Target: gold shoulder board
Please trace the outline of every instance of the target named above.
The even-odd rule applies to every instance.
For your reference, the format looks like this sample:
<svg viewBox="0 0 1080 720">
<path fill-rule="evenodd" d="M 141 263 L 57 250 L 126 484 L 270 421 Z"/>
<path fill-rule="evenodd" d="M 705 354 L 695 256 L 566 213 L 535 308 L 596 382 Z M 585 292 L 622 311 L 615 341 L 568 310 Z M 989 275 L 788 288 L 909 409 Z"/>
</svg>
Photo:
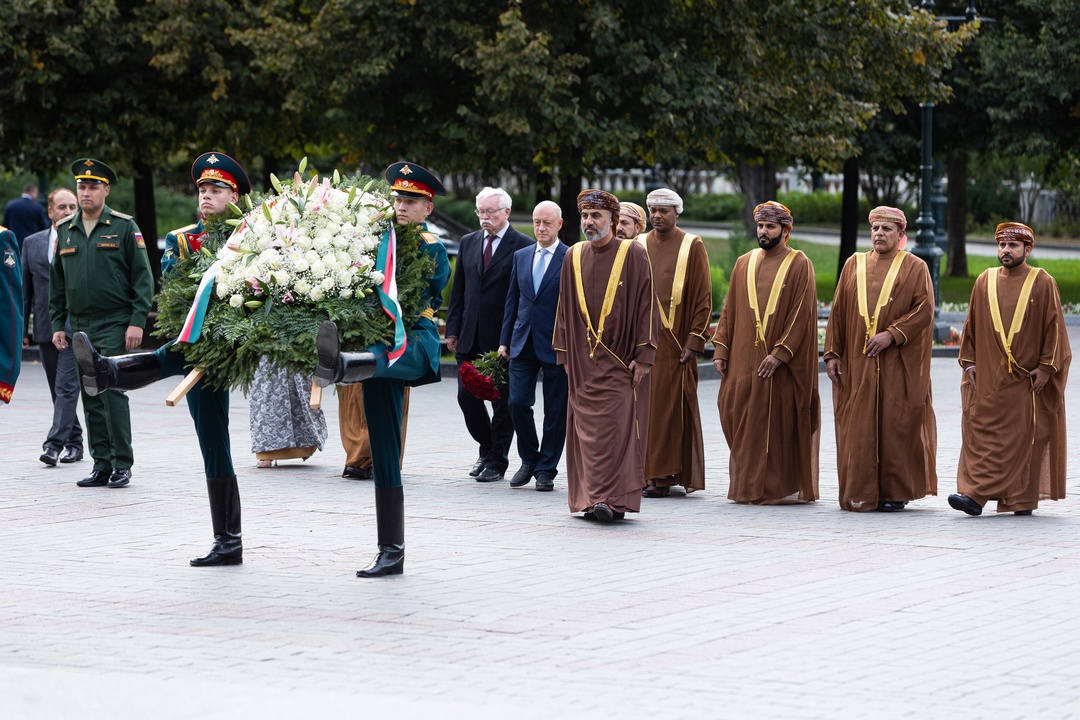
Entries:
<svg viewBox="0 0 1080 720">
<path fill-rule="evenodd" d="M 132 220 L 134 216 L 127 214 L 114 210 L 110 209 L 112 215 L 120 218 L 128 220 Z"/>
<path fill-rule="evenodd" d="M 421 231 L 419 234 L 423 241 L 427 244 L 432 244 L 438 242 L 438 238 L 432 233 L 428 231 Z"/>
</svg>

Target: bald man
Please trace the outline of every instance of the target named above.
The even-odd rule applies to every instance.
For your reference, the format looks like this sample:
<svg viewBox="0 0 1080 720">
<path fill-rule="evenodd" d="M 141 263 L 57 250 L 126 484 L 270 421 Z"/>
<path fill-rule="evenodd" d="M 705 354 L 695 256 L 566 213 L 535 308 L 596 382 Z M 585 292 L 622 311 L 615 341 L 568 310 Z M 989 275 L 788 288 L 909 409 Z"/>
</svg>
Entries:
<svg viewBox="0 0 1080 720">
<path fill-rule="evenodd" d="M 543 201 L 533 209 L 533 223 L 536 245 L 518 250 L 514 255 L 510 285 L 507 297 L 498 353 L 509 361 L 509 411 L 516 435 L 521 466 L 509 483 L 512 488 L 525 487 L 534 476 L 536 491 L 551 491 L 565 444 L 567 400 L 567 378 L 563 367 L 557 364 L 552 342 L 555 317 L 558 305 L 561 268 L 567 246 L 559 240 L 558 234 L 563 224 L 561 210 L 555 202 Z M 544 416 L 542 441 L 537 438 L 533 414 L 537 377 L 543 371 Z"/>
</svg>

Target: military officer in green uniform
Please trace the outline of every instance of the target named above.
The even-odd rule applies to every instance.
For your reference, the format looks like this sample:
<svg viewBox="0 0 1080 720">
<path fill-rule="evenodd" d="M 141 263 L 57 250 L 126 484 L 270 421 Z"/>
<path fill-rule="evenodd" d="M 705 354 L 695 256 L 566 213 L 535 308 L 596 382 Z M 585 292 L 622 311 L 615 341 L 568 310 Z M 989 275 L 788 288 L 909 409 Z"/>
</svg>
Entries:
<svg viewBox="0 0 1080 720">
<path fill-rule="evenodd" d="M 61 350 L 66 349 L 65 319 L 70 315 L 72 332 L 83 332 L 106 354 L 117 354 L 140 346 L 154 290 L 154 281 L 143 237 L 132 217 L 109 208 L 105 202 L 116 179 L 114 171 L 102 161 L 82 157 L 71 166 L 76 182 L 79 211 L 57 224 L 57 247 L 50 274 L 50 307 L 54 345 Z M 82 395 L 89 447 L 94 463 L 92 474 L 76 483 L 82 487 L 124 487 L 130 482 L 133 461 L 129 405 L 126 394 L 114 391 L 93 397 L 84 391 Z"/>
<path fill-rule="evenodd" d="M 421 241 L 418 251 L 432 258 L 436 267 L 423 296 L 428 307 L 408 332 L 405 352 L 391 365 L 388 361 L 388 347 L 380 343 L 364 352 L 341 352 L 335 323 L 327 321 L 320 327 L 317 339 L 319 362 L 314 381 L 319 386 L 363 382 L 363 410 L 368 422 L 374 477 L 379 552 L 370 566 L 357 572 L 358 578 L 402 574 L 404 562 L 404 525 L 403 492 L 400 469 L 402 406 L 405 387 L 440 381 L 440 338 L 434 316 L 442 301 L 442 292 L 449 278 L 450 269 L 445 248 L 426 227 L 425 220 L 434 208 L 433 196 L 446 194 L 443 184 L 431 173 L 415 163 L 399 162 L 387 168 L 385 175 L 393 196 L 396 220 L 399 225 L 421 224 Z"/>
<path fill-rule="evenodd" d="M 207 555 L 189 560 L 192 566 L 236 565 L 242 563 L 241 510 L 237 481 L 232 462 L 228 420 L 229 406 L 229 389 L 213 389 L 200 380 L 186 395 L 189 412 L 194 422 L 204 465 L 214 536 L 213 546 Z M 167 278 L 178 262 L 199 251 L 208 237 L 203 224 L 205 218 L 226 214 L 229 205 L 251 191 L 250 182 L 242 166 L 228 155 L 216 151 L 202 154 L 193 163 L 191 175 L 198 192 L 199 222 L 167 233 L 165 252 L 161 263 L 163 277 Z M 172 341 L 153 353 L 139 353 L 107 358 L 98 353 L 86 335 L 76 334 L 73 339 L 75 354 L 82 371 L 84 391 L 93 397 L 113 388 L 129 390 L 139 388 L 162 378 L 183 375 L 189 370 L 180 352 L 171 351 Z"/>
<path fill-rule="evenodd" d="M 20 373 L 21 357 L 22 352 L 21 341 L 23 322 L 22 265 L 19 244 L 13 232 L 0 225 L 0 402 L 6 404 L 10 402 L 16 381 Z"/>
</svg>

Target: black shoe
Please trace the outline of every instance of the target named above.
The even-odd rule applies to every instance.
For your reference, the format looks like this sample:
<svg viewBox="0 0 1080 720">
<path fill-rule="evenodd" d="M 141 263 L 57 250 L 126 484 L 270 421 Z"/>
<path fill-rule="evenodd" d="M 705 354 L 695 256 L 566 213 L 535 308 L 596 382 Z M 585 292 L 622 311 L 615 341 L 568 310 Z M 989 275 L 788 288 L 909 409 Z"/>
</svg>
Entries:
<svg viewBox="0 0 1080 720">
<path fill-rule="evenodd" d="M 113 488 L 117 488 L 126 486 L 129 484 L 131 477 L 130 469 L 124 468 L 114 468 L 111 473 L 108 480 L 108 487 Z"/>
<path fill-rule="evenodd" d="M 112 470 L 93 470 L 90 475 L 82 479 L 75 484 L 80 487 L 102 487 L 108 484 Z"/>
<path fill-rule="evenodd" d="M 982 511 L 982 507 L 975 501 L 971 498 L 963 494 L 951 494 L 948 498 L 949 505 L 953 508 L 961 511 L 973 516 L 981 515 Z"/>
<path fill-rule="evenodd" d="M 475 477 L 479 476 L 484 469 L 485 462 L 484 458 L 479 458 L 474 464 L 471 469 L 469 473 L 469 477 Z"/>
<path fill-rule="evenodd" d="M 476 482 L 494 482 L 503 480 L 504 476 L 504 471 L 496 470 L 490 467 L 485 467 L 483 471 L 476 477 Z"/>
<path fill-rule="evenodd" d="M 522 465 L 510 481 L 510 487 L 514 488 L 523 487 L 529 483 L 533 476 L 533 466 L 529 464 L 522 464 Z"/>
<path fill-rule="evenodd" d="M 242 564 L 242 539 L 238 537 L 223 536 L 217 536 L 208 554 L 204 556 L 190 559 L 189 564 L 194 567 L 217 566 L 230 566 Z"/>
<path fill-rule="evenodd" d="M 1029 510 L 1014 511 L 1014 515 L 1019 516 L 1030 516 L 1034 513 L 1032 509 L 1027 509 Z"/>
<path fill-rule="evenodd" d="M 535 490 L 544 492 L 553 491 L 554 487 L 553 476 L 544 473 L 536 474 Z"/>
<path fill-rule="evenodd" d="M 403 574 L 404 556 L 404 547 L 388 546 L 380 546 L 379 552 L 371 564 L 366 568 L 356 572 L 357 577 L 369 578 Z"/>
<path fill-rule="evenodd" d="M 39 460 L 43 463 L 50 466 L 56 466 L 59 459 L 60 454 L 58 450 L 54 448 L 45 448 L 43 452 L 39 457 Z"/>
<path fill-rule="evenodd" d="M 61 463 L 71 463 L 81 461 L 84 456 L 82 447 L 68 446 L 60 456 L 59 461 Z"/>
<path fill-rule="evenodd" d="M 887 512 L 895 512 L 904 510 L 907 503 L 906 501 L 883 501 L 878 504 L 878 511 Z"/>
<path fill-rule="evenodd" d="M 614 519 L 614 512 L 604 503 L 597 503 L 593 508 L 592 513 L 596 521 L 603 523 L 611 523 Z"/>
<path fill-rule="evenodd" d="M 613 511 L 613 519 L 618 521 L 625 520 L 625 512 L 617 511 Z"/>
<path fill-rule="evenodd" d="M 371 469 L 367 469 L 350 466 L 345 466 L 342 476 L 344 478 L 363 480 L 373 480 L 373 472 Z"/>
</svg>

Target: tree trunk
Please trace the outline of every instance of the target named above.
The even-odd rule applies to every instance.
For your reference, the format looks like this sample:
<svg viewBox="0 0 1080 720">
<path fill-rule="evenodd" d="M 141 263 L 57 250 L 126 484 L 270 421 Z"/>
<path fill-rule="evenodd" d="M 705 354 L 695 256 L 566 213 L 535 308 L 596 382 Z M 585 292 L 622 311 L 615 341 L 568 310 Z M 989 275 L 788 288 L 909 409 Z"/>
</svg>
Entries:
<svg viewBox="0 0 1080 720">
<path fill-rule="evenodd" d="M 563 217 L 563 225 L 559 235 L 561 240 L 568 245 L 574 245 L 580 238 L 580 230 L 579 213 L 577 207 L 577 198 L 582 189 L 583 178 L 580 174 L 572 177 L 560 177 L 559 203 Z M 613 226 L 612 231 L 616 231 Z"/>
<path fill-rule="evenodd" d="M 158 238 L 153 175 L 151 167 L 144 160 L 137 160 L 134 164 L 134 196 L 136 221 L 144 238 L 152 270 L 155 276 L 160 276 L 160 261 L 162 253 L 158 246 Z"/>
<path fill-rule="evenodd" d="M 552 200 L 552 177 L 551 173 L 545 172 L 537 172 L 534 178 L 535 202 L 538 204 L 543 201 L 548 201 Z"/>
<path fill-rule="evenodd" d="M 949 155 L 946 161 L 946 171 L 948 179 L 946 212 L 947 216 L 946 226 L 948 231 L 947 250 L 947 267 L 946 274 L 950 277 L 966 278 L 968 274 L 966 246 L 967 201 L 966 196 L 968 176 L 968 153 L 964 150 Z"/>
<path fill-rule="evenodd" d="M 840 242 L 840 248 L 837 269 L 837 281 L 848 258 L 857 252 L 857 236 L 859 224 L 859 196 L 860 176 L 858 160 L 855 156 L 845 160 L 843 167 L 843 185 Z"/>
<path fill-rule="evenodd" d="M 767 159 L 753 164 L 741 161 L 737 164 L 740 189 L 744 197 L 743 212 L 743 220 L 748 237 L 756 238 L 756 222 L 753 215 L 754 208 L 762 202 L 776 199 L 778 186 L 776 174 L 776 163 L 772 160 Z"/>
</svg>

